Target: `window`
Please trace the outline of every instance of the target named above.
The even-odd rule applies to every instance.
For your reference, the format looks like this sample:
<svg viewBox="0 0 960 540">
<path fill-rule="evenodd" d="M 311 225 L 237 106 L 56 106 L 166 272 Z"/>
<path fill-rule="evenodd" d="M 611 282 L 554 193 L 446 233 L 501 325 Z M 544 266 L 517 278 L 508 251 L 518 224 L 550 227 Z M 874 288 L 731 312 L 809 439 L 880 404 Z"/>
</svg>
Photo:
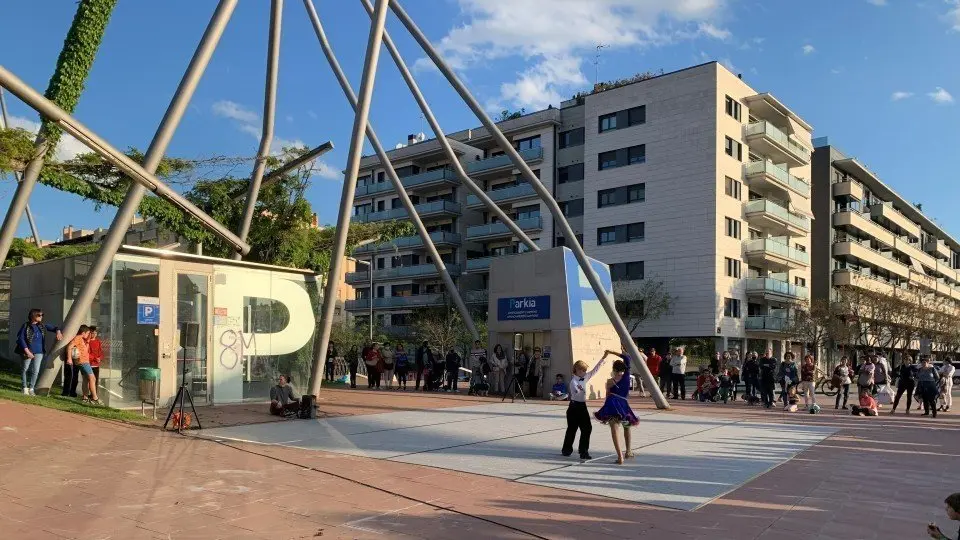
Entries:
<svg viewBox="0 0 960 540">
<path fill-rule="evenodd" d="M 729 298 L 724 299 L 724 316 L 727 317 L 740 318 L 741 312 L 740 300 Z"/>
<path fill-rule="evenodd" d="M 735 219 L 728 217 L 725 218 L 726 231 L 726 235 L 729 237 L 737 238 L 737 239 L 741 238 L 741 222 Z"/>
<path fill-rule="evenodd" d="M 627 110 L 628 121 L 628 125 L 631 126 L 637 125 L 645 123 L 646 118 L 645 111 L 645 105 L 643 106 L 634 107 Z"/>
<path fill-rule="evenodd" d="M 364 204 L 358 205 L 354 207 L 354 215 L 358 216 L 367 214 L 372 212 L 372 204 L 366 203 L 368 204 Z"/>
<path fill-rule="evenodd" d="M 357 185 L 359 186 L 363 186 L 370 185 L 371 183 L 371 178 L 373 178 L 369 175 L 364 176 L 358 177 L 357 181 Z"/>
<path fill-rule="evenodd" d="M 736 158 L 738 161 L 742 161 L 742 145 L 740 142 L 736 141 L 729 137 L 725 137 L 725 153 L 729 156 Z"/>
<path fill-rule="evenodd" d="M 618 166 L 617 155 L 617 151 L 610 151 L 606 152 L 603 152 L 598 155 L 598 170 L 604 170 Z"/>
<path fill-rule="evenodd" d="M 381 183 L 385 182 L 385 172 L 382 171 L 377 173 L 377 183 Z"/>
<path fill-rule="evenodd" d="M 611 189 L 601 190 L 598 193 L 598 208 L 602 208 L 608 206 L 612 206 L 617 204 L 616 199 L 616 187 Z"/>
<path fill-rule="evenodd" d="M 800 244 L 795 244 L 795 248 L 797 251 L 805 253 L 806 251 L 806 247 Z"/>
<path fill-rule="evenodd" d="M 645 183 L 639 183 L 630 185 L 607 189 L 598 191 L 598 208 L 645 201 Z"/>
<path fill-rule="evenodd" d="M 741 261 L 739 260 L 725 257 L 726 275 L 727 277 L 740 278 L 741 276 Z"/>
<path fill-rule="evenodd" d="M 645 225 L 644 221 L 639 223 L 627 224 L 627 242 L 639 241 L 644 239 Z"/>
<path fill-rule="evenodd" d="M 565 237 L 561 236 L 555 238 L 555 247 L 561 247 L 566 245 L 566 241 Z M 583 235 L 578 233 L 575 237 L 578 244 L 582 247 L 583 243 Z"/>
<path fill-rule="evenodd" d="M 384 298 L 385 294 L 385 287 L 383 286 L 377 286 L 376 289 L 376 297 L 379 298 Z"/>
<path fill-rule="evenodd" d="M 645 201 L 645 183 L 636 184 L 627 186 L 627 203 L 637 202 Z"/>
<path fill-rule="evenodd" d="M 599 117 L 599 133 L 602 133 L 606 131 L 617 129 L 617 113 L 611 113 Z"/>
<path fill-rule="evenodd" d="M 391 209 L 395 209 L 403 207 L 402 206 L 402 204 L 399 197 L 398 197 L 391 199 Z"/>
<path fill-rule="evenodd" d="M 574 129 L 558 133 L 559 144 L 559 148 L 562 149 L 570 147 L 584 145 L 585 131 L 583 127 Z"/>
<path fill-rule="evenodd" d="M 570 182 L 582 181 L 584 178 L 584 166 L 581 162 L 580 164 L 576 164 L 558 168 L 558 178 L 557 180 L 558 184 L 562 184 Z"/>
<path fill-rule="evenodd" d="M 532 149 L 541 147 L 541 138 L 539 134 L 535 136 L 516 140 L 515 142 L 517 150 L 520 151 Z"/>
<path fill-rule="evenodd" d="M 610 265 L 611 280 L 616 281 L 639 280 L 644 279 L 644 261 L 636 261 L 634 262 L 614 263 Z"/>
<path fill-rule="evenodd" d="M 741 200 L 741 192 L 742 186 L 741 182 L 729 177 L 726 177 L 725 182 L 725 194 L 738 200 Z"/>
<path fill-rule="evenodd" d="M 806 282 L 805 278 L 797 276 L 796 278 L 795 276 L 795 285 L 799 286 L 804 287 L 806 286 Z"/>
<path fill-rule="evenodd" d="M 603 245 L 617 243 L 616 226 L 606 227 L 598 228 L 598 245 Z"/>
<path fill-rule="evenodd" d="M 516 219 L 518 220 L 530 218 L 539 218 L 541 214 L 540 213 L 540 204 L 534 204 L 515 208 L 516 214 Z"/>
<path fill-rule="evenodd" d="M 741 120 L 741 106 L 740 102 L 729 96 L 726 96 L 725 105 L 725 110 L 726 114 L 734 118 L 739 121 Z"/>
<path fill-rule="evenodd" d="M 381 211 L 385 210 L 385 201 L 382 200 L 377 202 L 377 211 Z"/>
<path fill-rule="evenodd" d="M 628 148 L 628 164 L 645 163 L 645 145 L 639 145 Z"/>
<path fill-rule="evenodd" d="M 565 217 L 577 217 L 583 215 L 584 205 L 584 199 L 575 199 L 568 201 L 560 202 L 559 205 L 562 212 Z"/>
</svg>

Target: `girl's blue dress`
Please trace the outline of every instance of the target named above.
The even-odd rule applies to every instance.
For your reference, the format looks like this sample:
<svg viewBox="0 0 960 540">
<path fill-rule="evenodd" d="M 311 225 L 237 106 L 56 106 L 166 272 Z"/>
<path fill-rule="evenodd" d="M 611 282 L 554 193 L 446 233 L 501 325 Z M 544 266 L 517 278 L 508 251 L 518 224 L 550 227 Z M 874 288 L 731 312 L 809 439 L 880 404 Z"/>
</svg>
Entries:
<svg viewBox="0 0 960 540">
<path fill-rule="evenodd" d="M 619 382 L 615 383 L 610 389 L 602 407 L 594 413 L 595 418 L 602 423 L 606 424 L 610 422 L 619 422 L 625 425 L 635 426 L 640 422 L 630 407 L 627 398 L 629 393 L 630 381 L 630 371 L 628 362 L 626 371 L 623 375 Z"/>
</svg>

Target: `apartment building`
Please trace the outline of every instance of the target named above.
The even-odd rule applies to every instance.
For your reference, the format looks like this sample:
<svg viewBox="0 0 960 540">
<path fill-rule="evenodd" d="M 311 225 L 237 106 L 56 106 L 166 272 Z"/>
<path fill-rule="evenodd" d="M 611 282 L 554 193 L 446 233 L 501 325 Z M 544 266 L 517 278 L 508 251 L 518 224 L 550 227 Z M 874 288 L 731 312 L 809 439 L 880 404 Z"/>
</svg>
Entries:
<svg viewBox="0 0 960 540">
<path fill-rule="evenodd" d="M 811 127 L 771 94 L 759 93 L 721 65 L 712 62 L 577 97 L 554 107 L 500 123 L 501 129 L 553 193 L 588 254 L 609 264 L 615 281 L 662 280 L 676 299 L 669 314 L 636 330 L 640 342 L 658 343 L 663 338 L 714 338 L 722 348 L 788 347 L 784 331 L 790 308 L 809 298 L 811 217 L 810 190 Z M 388 153 L 467 301 L 485 307 L 489 259 L 522 251 L 525 247 L 472 196 L 449 170 L 437 140 L 417 142 Z M 373 260 L 375 289 L 370 293 L 365 271 L 347 275 L 359 298 L 346 306 L 359 314 L 368 308 L 371 295 L 382 324 L 401 336 L 408 328 L 414 307 L 444 303 L 443 288 L 419 238 L 411 237 L 380 246 L 364 246 L 355 255 Z M 548 212 L 482 127 L 447 135 L 468 172 L 541 248 L 564 245 Z M 375 156 L 362 159 L 353 219 L 360 221 L 403 218 L 406 214 Z"/>
<path fill-rule="evenodd" d="M 850 286 L 891 295 L 913 286 L 960 302 L 960 243 L 914 205 L 898 194 L 855 158 L 847 155 L 831 144 L 827 136 L 814 140 L 813 171 L 814 249 L 812 255 L 814 288 L 813 298 L 829 298 L 833 287 Z"/>
</svg>

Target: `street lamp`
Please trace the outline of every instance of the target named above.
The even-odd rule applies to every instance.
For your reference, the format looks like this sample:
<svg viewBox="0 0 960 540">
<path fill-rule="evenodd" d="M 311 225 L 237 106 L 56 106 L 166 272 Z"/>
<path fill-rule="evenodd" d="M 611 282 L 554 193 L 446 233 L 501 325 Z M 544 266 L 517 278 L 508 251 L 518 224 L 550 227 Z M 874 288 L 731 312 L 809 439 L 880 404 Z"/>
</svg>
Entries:
<svg viewBox="0 0 960 540">
<path fill-rule="evenodd" d="M 360 264 L 366 265 L 368 269 L 369 283 L 369 324 L 369 340 L 372 344 L 374 336 L 374 280 L 373 276 L 374 268 L 374 255 L 372 253 L 369 261 L 360 260 L 354 257 L 347 257 L 348 259 Z M 370 244 L 379 240 L 379 238 L 374 238 L 366 239 L 356 244 L 355 248 Z"/>
</svg>

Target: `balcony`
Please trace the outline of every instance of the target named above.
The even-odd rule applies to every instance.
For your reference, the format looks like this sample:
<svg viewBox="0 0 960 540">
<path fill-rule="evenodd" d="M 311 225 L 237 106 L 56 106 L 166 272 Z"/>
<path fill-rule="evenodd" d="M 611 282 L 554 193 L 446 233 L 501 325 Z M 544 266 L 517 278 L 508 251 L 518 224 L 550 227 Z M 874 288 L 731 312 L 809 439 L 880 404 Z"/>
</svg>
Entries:
<svg viewBox="0 0 960 540">
<path fill-rule="evenodd" d="M 466 236 L 470 240 L 475 240 L 493 238 L 503 236 L 510 236 L 514 233 L 503 223 L 492 223 L 488 224 L 468 227 Z M 515 220 L 515 222 L 524 232 L 531 231 L 538 231 L 542 230 L 542 219 L 538 217 Z"/>
<path fill-rule="evenodd" d="M 869 209 L 872 218 L 899 234 L 904 234 L 914 239 L 920 239 L 920 226 L 915 223 L 893 207 L 892 203 L 888 202 L 885 202 L 871 205 Z"/>
<path fill-rule="evenodd" d="M 420 264 L 418 265 L 406 266 L 382 269 L 374 271 L 374 281 L 379 282 L 403 279 L 411 279 L 429 277 L 434 277 L 439 274 L 434 264 Z M 369 279 L 368 271 L 346 273 L 345 281 L 349 284 L 359 284 L 368 283 Z M 446 264 L 445 266 L 449 274 L 454 277 L 460 275 L 460 267 L 455 264 Z"/>
<path fill-rule="evenodd" d="M 812 151 L 804 145 L 792 139 L 781 129 L 766 121 L 761 121 L 744 125 L 744 137 L 752 150 L 757 150 L 761 153 L 770 157 L 779 162 L 785 162 L 792 166 L 809 165 Z"/>
<path fill-rule="evenodd" d="M 809 299 L 809 292 L 807 287 L 792 284 L 768 277 L 746 278 L 746 289 L 748 295 L 760 296 L 766 299 L 777 300 L 787 300 L 801 301 Z"/>
<path fill-rule="evenodd" d="M 893 258 L 892 256 L 873 249 L 871 247 L 852 241 L 839 241 L 833 244 L 833 256 L 840 258 L 847 258 L 861 266 L 869 266 L 897 276 L 903 279 L 909 279 L 910 275 L 910 270 L 907 266 Z"/>
<path fill-rule="evenodd" d="M 923 246 L 924 251 L 938 259 L 950 261 L 952 257 L 952 253 L 950 247 L 942 240 L 930 237 Z"/>
<path fill-rule="evenodd" d="M 533 187 L 529 184 L 525 182 L 524 183 L 508 188 L 487 191 L 486 195 L 495 202 L 499 204 L 512 202 L 518 200 L 533 197 L 537 195 Z M 466 204 L 468 208 L 476 207 L 480 207 L 484 204 L 477 195 L 468 195 Z"/>
<path fill-rule="evenodd" d="M 750 224 L 773 230 L 777 235 L 782 234 L 798 237 L 806 236 L 810 231 L 810 221 L 809 217 L 792 214 L 784 207 L 768 199 L 757 199 L 748 202 L 745 206 L 745 213 Z"/>
<path fill-rule="evenodd" d="M 891 232 L 859 212 L 854 210 L 845 210 L 834 213 L 832 217 L 832 227 L 839 229 L 859 237 L 866 236 L 874 239 L 885 245 L 893 246 L 896 236 Z"/>
<path fill-rule="evenodd" d="M 403 186 L 409 189 L 422 189 L 441 186 L 442 185 L 459 185 L 459 180 L 456 174 L 452 169 L 447 168 L 443 168 L 404 177 L 400 179 Z M 389 181 L 377 183 L 364 186 L 357 186 L 355 194 L 355 198 L 393 191 L 394 189 L 393 183 Z"/>
<path fill-rule="evenodd" d="M 808 182 L 791 174 L 782 168 L 768 161 L 758 161 L 745 165 L 745 176 L 750 187 L 757 191 L 763 192 L 773 188 L 780 190 L 786 190 L 797 194 L 805 198 L 810 198 L 812 188 Z"/>
<path fill-rule="evenodd" d="M 745 327 L 747 331 L 777 333 L 782 333 L 788 331 L 790 324 L 790 319 L 784 316 L 770 315 L 764 315 L 760 316 L 747 316 L 745 322 Z"/>
<path fill-rule="evenodd" d="M 897 284 L 876 276 L 871 276 L 852 269 L 838 269 L 833 271 L 832 282 L 832 287 L 854 287 L 872 292 L 880 293 L 889 295 L 894 293 L 899 286 Z"/>
<path fill-rule="evenodd" d="M 444 305 L 446 298 L 444 294 L 419 294 L 421 295 L 386 297 L 376 298 L 373 305 L 374 309 L 403 309 L 437 305 Z M 349 311 L 369 310 L 370 306 L 369 297 L 364 299 L 348 300 L 345 303 L 345 308 Z"/>
<path fill-rule="evenodd" d="M 513 163 L 507 155 L 498 156 L 466 163 L 466 171 L 472 176 L 487 174 L 505 169 L 514 169 Z M 521 158 L 528 163 L 541 160 L 543 159 L 543 148 L 532 148 L 525 150 L 519 151 Z"/>
<path fill-rule="evenodd" d="M 919 270 L 919 264 L 923 264 L 927 267 L 932 269 L 936 268 L 937 262 L 931 255 L 921 250 L 919 242 L 911 242 L 897 236 L 893 244 L 894 249 L 902 253 L 911 258 L 915 270 Z"/>
<path fill-rule="evenodd" d="M 464 299 L 466 303 L 471 304 L 488 304 L 489 294 L 488 290 L 484 289 L 485 290 L 478 290 L 466 291 Z"/>
<path fill-rule="evenodd" d="M 367 253 L 374 253 L 382 251 L 405 249 L 418 248 L 423 246 L 423 240 L 418 236 L 410 236 L 398 238 L 390 242 L 379 244 L 369 244 L 356 248 L 352 254 L 356 255 Z M 460 235 L 455 233 L 439 231 L 430 234 L 430 237 L 436 246 L 457 246 L 461 244 L 462 240 Z"/>
<path fill-rule="evenodd" d="M 461 214 L 461 207 L 458 203 L 442 200 L 419 204 L 414 206 L 417 213 L 421 218 L 435 217 L 440 216 L 457 216 Z M 356 215 L 352 217 L 352 221 L 359 222 L 374 222 L 401 219 L 408 218 L 408 213 L 404 207 L 387 210 Z"/>
<path fill-rule="evenodd" d="M 770 238 L 763 238 L 745 242 L 745 253 L 752 264 L 764 263 L 777 270 L 799 269 L 809 267 L 810 263 L 809 254 L 801 251 Z"/>
<path fill-rule="evenodd" d="M 863 200 L 865 195 L 863 185 L 853 180 L 845 180 L 843 181 L 833 183 L 832 188 L 834 197 L 844 197 L 861 201 Z"/>
<path fill-rule="evenodd" d="M 484 257 L 482 258 L 476 258 L 467 260 L 466 268 L 467 272 L 480 272 L 487 271 L 489 268 L 493 257 Z"/>
</svg>

